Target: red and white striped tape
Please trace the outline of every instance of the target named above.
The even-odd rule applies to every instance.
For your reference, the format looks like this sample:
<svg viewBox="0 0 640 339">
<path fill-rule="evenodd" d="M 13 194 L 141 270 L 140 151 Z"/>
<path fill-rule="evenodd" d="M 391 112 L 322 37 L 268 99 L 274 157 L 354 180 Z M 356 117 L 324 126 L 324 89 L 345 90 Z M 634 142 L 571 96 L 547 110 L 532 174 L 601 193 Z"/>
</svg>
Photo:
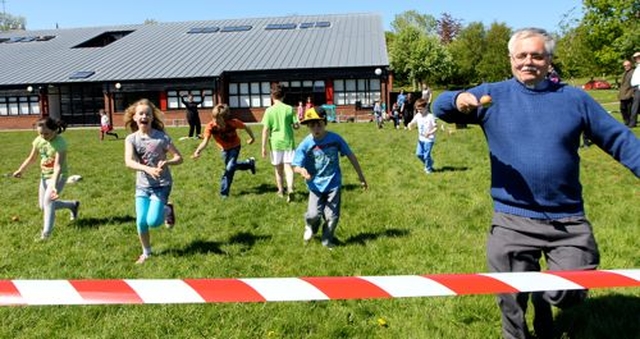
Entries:
<svg viewBox="0 0 640 339">
<path fill-rule="evenodd" d="M 146 279 L 82 280 L 0 280 L 0 305 L 77 305 L 100 304 L 154 304 L 294 301 L 420 297 L 486 294 L 621 287 L 640 287 L 640 269 L 624 270 L 576 271 L 561 271 L 506 273 L 449 274 L 388 276 L 275 278 L 207 279 L 164 279 L 150 280 Z"/>
</svg>

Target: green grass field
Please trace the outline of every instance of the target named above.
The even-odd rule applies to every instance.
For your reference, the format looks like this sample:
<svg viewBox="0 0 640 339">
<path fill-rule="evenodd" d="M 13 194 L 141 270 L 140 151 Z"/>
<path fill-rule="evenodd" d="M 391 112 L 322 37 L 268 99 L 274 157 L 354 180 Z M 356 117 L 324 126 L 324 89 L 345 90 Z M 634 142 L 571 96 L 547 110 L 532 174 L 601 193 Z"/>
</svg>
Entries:
<svg viewBox="0 0 640 339">
<path fill-rule="evenodd" d="M 133 198 L 135 174 L 123 165 L 123 139 L 98 141 L 98 129 L 71 129 L 63 134 L 70 146 L 69 157 L 71 173 L 84 176 L 80 183 L 67 185 L 61 198 L 82 200 L 80 219 L 71 223 L 65 210 L 59 213 L 52 239 L 44 243 L 35 241 L 42 229 L 42 215 L 37 206 L 38 168 L 33 165 L 21 180 L 3 176 L 0 215 L 0 278 L 5 279 L 94 279 L 217 278 L 394 275 L 485 272 L 485 241 L 493 206 L 488 194 L 489 168 L 486 143 L 478 126 L 439 133 L 434 152 L 438 172 L 427 176 L 413 153 L 416 139 L 415 131 L 393 130 L 389 124 L 379 131 L 372 123 L 332 124 L 328 127 L 344 136 L 358 157 L 371 188 L 363 192 L 347 159 L 342 160 L 344 183 L 342 214 L 337 234 L 341 246 L 330 252 L 316 241 L 303 246 L 303 214 L 306 208 L 306 188 L 302 179 L 296 176 L 297 194 L 290 205 L 276 196 L 272 167 L 260 157 L 259 143 L 243 147 L 242 156 L 258 158 L 258 173 L 254 176 L 247 172 L 237 172 L 229 200 L 220 200 L 218 190 L 222 165 L 217 148 L 212 144 L 198 161 L 189 158 L 198 141 L 175 141 L 185 158 L 184 164 L 172 168 L 175 181 L 171 200 L 176 204 L 177 225 L 172 231 L 163 228 L 152 231 L 152 241 L 156 255 L 143 265 L 133 264 L 141 250 L 136 233 Z M 226 303 L 222 304 L 0 307 L 0 338 L 472 338 L 498 338 L 500 334 L 500 313 L 492 296 L 478 296 L 315 302 Z M 595 146 L 582 150 L 582 176 L 587 212 L 599 242 L 602 269 L 640 268 L 638 207 L 640 195 L 637 178 Z M 588 302 L 570 312 L 556 314 L 558 326 L 567 332 L 566 338 L 640 338 L 640 288 L 594 290 Z M 0 171 L 11 174 L 28 154 L 35 131 L 0 133 L 5 152 Z M 168 133 L 176 140 L 187 133 L 185 128 L 169 128 Z M 604 102 L 615 102 L 614 90 L 600 99 Z M 298 141 L 308 134 L 304 127 L 296 133 Z M 262 126 L 253 125 L 257 136 Z"/>
</svg>

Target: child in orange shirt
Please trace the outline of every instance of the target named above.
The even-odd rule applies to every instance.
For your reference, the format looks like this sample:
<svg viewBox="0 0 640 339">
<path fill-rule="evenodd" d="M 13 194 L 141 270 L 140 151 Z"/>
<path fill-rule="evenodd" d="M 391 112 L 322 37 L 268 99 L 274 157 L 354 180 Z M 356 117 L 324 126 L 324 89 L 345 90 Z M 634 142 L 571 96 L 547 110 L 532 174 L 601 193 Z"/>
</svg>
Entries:
<svg viewBox="0 0 640 339">
<path fill-rule="evenodd" d="M 199 158 L 202 150 L 204 150 L 213 136 L 216 143 L 221 150 L 221 154 L 225 165 L 225 169 L 221 179 L 220 190 L 220 194 L 223 199 L 229 196 L 230 187 L 236 170 L 250 170 L 254 175 L 256 170 L 255 163 L 255 158 L 252 157 L 243 161 L 238 161 L 239 154 L 241 149 L 241 141 L 236 130 L 239 129 L 244 129 L 249 136 L 246 144 L 252 144 L 254 141 L 254 135 L 251 129 L 241 121 L 230 117 L 230 108 L 225 104 L 218 104 L 213 108 L 212 113 L 213 120 L 207 124 L 205 128 L 203 141 L 199 144 L 192 157 L 195 159 Z"/>
</svg>

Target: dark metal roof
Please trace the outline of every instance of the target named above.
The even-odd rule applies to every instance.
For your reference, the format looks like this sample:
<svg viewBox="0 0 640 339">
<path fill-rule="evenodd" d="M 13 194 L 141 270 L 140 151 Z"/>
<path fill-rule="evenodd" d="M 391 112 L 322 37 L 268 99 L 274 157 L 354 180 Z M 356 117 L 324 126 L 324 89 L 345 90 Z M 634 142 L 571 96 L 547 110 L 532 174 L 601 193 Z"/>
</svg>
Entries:
<svg viewBox="0 0 640 339">
<path fill-rule="evenodd" d="M 0 33 L 0 85 L 45 84 L 76 82 L 90 82 L 215 77 L 225 72 L 245 71 L 388 66 L 388 61 L 382 18 L 375 14 L 342 14 L 337 15 L 295 16 L 208 21 L 199 21 L 31 31 L 16 31 Z M 75 47 L 91 44 L 90 40 L 108 32 L 130 32 L 104 47 Z M 70 79 L 77 72 L 95 72 L 84 79 Z M 18 37 L 29 37 L 31 41 L 19 42 L 2 41 L 12 37 L 16 41 Z M 56 36 L 52 39 L 40 42 L 33 37 Z"/>
</svg>

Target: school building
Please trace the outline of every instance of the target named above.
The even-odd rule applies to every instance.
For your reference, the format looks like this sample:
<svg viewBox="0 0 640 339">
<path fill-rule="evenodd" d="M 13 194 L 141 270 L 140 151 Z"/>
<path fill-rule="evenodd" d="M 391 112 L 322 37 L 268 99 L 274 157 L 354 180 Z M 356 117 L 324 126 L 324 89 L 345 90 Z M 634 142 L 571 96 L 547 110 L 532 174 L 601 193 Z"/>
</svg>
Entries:
<svg viewBox="0 0 640 339">
<path fill-rule="evenodd" d="M 378 14 L 363 14 L 293 16 L 206 21 L 197 21 L 29 31 L 0 32 L 0 129 L 29 128 L 43 115 L 63 119 L 71 126 L 86 126 L 99 125 L 98 109 L 105 109 L 116 126 L 122 126 L 122 114 L 128 105 L 141 98 L 148 98 L 166 113 L 165 122 L 169 125 L 184 125 L 185 111 L 179 97 L 191 92 L 196 100 L 203 99 L 200 111 L 202 122 L 209 121 L 210 108 L 219 103 L 229 103 L 234 115 L 247 122 L 260 121 L 266 108 L 270 106 L 270 84 L 280 83 L 286 86 L 286 102 L 294 106 L 310 97 L 315 105 L 326 104 L 335 105 L 339 118 L 366 116 L 375 100 L 387 101 L 392 85 L 382 20 Z"/>
</svg>

